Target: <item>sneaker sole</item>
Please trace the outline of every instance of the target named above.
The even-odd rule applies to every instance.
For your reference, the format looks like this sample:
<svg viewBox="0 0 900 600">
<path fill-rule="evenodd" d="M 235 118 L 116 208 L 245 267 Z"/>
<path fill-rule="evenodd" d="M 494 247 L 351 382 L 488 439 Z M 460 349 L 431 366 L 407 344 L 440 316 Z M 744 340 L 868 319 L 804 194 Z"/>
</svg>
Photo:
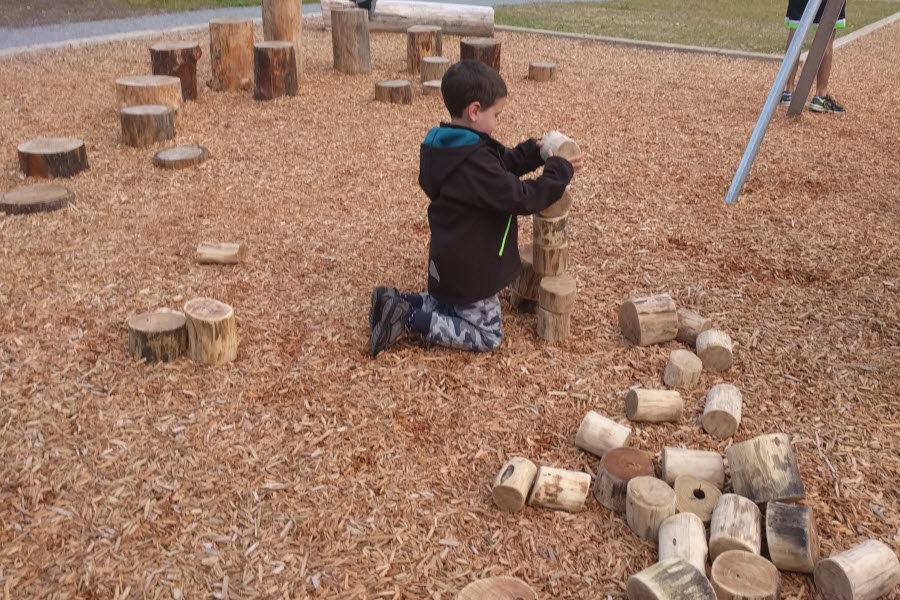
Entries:
<svg viewBox="0 0 900 600">
<path fill-rule="evenodd" d="M 388 298 L 387 302 L 383 305 L 381 316 L 377 323 L 373 326 L 370 338 L 370 355 L 374 358 L 381 352 L 401 338 L 405 329 L 403 318 L 406 311 L 405 305 L 409 306 L 397 295 Z"/>
</svg>

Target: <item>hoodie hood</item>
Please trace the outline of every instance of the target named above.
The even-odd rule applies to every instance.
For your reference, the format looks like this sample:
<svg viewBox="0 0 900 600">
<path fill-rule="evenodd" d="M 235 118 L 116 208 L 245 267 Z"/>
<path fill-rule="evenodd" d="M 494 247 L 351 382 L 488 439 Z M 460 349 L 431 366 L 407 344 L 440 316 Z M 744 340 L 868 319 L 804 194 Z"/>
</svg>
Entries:
<svg viewBox="0 0 900 600">
<path fill-rule="evenodd" d="M 490 136 L 465 127 L 442 123 L 439 127 L 432 128 L 428 133 L 420 148 L 420 165 L 419 182 L 429 199 L 433 200 L 439 196 L 441 187 L 447 178 L 451 174 L 474 152 L 479 148 L 483 141 L 490 140 Z"/>
</svg>

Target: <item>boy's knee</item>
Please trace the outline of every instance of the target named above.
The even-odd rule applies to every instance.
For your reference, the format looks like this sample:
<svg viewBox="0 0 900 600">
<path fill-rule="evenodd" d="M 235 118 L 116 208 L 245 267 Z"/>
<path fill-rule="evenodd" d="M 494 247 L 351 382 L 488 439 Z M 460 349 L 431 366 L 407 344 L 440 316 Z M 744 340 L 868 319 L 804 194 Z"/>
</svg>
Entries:
<svg viewBox="0 0 900 600">
<path fill-rule="evenodd" d="M 481 351 L 488 352 L 495 350 L 499 347 L 503 339 L 503 336 L 502 332 L 499 332 L 495 334 L 494 333 L 482 336 L 482 348 L 480 348 Z"/>
</svg>

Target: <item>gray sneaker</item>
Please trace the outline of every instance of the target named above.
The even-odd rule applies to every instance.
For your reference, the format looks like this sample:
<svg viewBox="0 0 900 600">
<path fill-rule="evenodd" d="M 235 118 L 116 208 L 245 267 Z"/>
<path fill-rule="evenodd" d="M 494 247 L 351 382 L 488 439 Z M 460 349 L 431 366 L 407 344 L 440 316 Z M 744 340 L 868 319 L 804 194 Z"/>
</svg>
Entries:
<svg viewBox="0 0 900 600">
<path fill-rule="evenodd" d="M 380 317 L 384 304 L 388 297 L 399 294 L 398 289 L 391 287 L 379 286 L 373 289 L 371 296 L 371 304 L 368 318 L 370 330 L 371 331 Z"/>
<path fill-rule="evenodd" d="M 825 96 L 821 97 L 817 95 L 813 97 L 813 98 L 809 105 L 809 109 L 814 112 L 824 112 L 836 114 L 843 114 L 845 111 L 844 107 L 838 104 L 830 95 L 826 94 Z"/>
<path fill-rule="evenodd" d="M 783 91 L 779 105 L 782 106 L 789 106 L 792 100 L 792 92 Z"/>
<path fill-rule="evenodd" d="M 406 320 L 412 309 L 411 305 L 398 294 L 390 295 L 385 299 L 380 317 L 371 330 L 370 341 L 370 355 L 374 358 L 382 351 L 403 337 L 406 333 Z"/>
</svg>

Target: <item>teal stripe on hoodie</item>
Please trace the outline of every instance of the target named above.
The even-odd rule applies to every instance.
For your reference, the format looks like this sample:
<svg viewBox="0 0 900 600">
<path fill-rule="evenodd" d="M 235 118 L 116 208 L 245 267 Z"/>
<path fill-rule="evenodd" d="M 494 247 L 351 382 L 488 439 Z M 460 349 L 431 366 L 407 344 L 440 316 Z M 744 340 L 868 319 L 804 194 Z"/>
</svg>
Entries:
<svg viewBox="0 0 900 600">
<path fill-rule="evenodd" d="M 459 147 L 477 144 L 481 140 L 478 134 L 470 130 L 444 127 L 434 127 L 429 132 L 422 144 L 436 148 L 450 148 Z"/>
</svg>

